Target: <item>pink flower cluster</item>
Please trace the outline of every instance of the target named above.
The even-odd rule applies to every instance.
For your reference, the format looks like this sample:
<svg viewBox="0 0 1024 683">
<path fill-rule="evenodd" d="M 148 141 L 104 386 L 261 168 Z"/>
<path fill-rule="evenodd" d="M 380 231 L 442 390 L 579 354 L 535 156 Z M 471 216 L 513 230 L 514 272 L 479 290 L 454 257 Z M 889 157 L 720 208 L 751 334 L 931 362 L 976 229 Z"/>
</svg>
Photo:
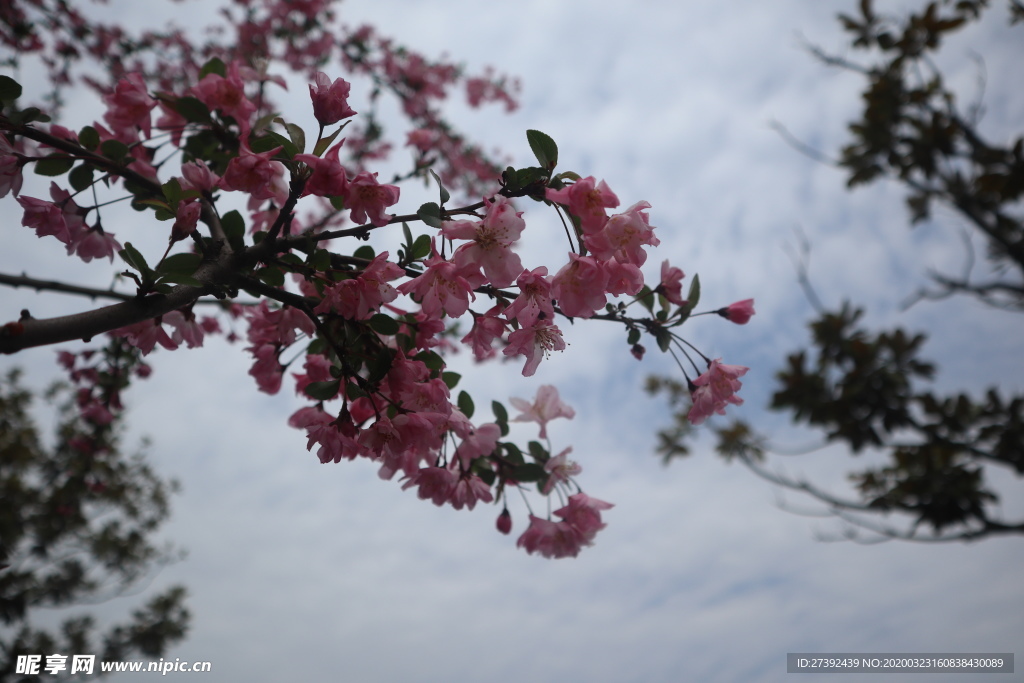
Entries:
<svg viewBox="0 0 1024 683">
<path fill-rule="evenodd" d="M 68 255 L 75 254 L 85 262 L 89 262 L 95 258 L 109 258 L 112 262 L 114 254 L 122 248 L 112 234 L 106 232 L 97 225 L 89 228 L 85 222 L 86 212 L 76 204 L 69 193 L 51 182 L 50 191 L 52 202 L 31 197 L 21 196 L 16 198 L 24 210 L 22 224 L 35 230 L 38 237 L 52 236 L 66 245 Z"/>
<path fill-rule="evenodd" d="M 743 366 L 722 364 L 719 359 L 710 361 L 708 370 L 692 382 L 691 393 L 693 405 L 688 413 L 688 420 L 695 425 L 699 425 L 708 417 L 715 413 L 724 415 L 727 404 L 741 405 L 744 401 L 735 395 L 742 385 L 738 378 L 746 374 L 749 368 Z"/>
</svg>

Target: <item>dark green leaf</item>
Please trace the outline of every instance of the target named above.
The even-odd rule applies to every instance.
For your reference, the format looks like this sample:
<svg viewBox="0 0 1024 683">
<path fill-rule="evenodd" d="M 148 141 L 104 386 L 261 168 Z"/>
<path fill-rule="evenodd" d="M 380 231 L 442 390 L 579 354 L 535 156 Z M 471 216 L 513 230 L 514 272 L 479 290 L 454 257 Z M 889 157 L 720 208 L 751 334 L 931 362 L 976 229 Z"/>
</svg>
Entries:
<svg viewBox="0 0 1024 683">
<path fill-rule="evenodd" d="M 424 234 L 417 237 L 410 253 L 410 259 L 417 260 L 429 256 L 431 251 L 431 242 L 429 236 Z"/>
<path fill-rule="evenodd" d="M 444 360 L 436 352 L 430 351 L 424 351 L 415 356 L 415 360 L 422 362 L 431 370 L 436 371 L 441 371 L 445 366 Z"/>
<path fill-rule="evenodd" d="M 321 157 L 344 127 L 344 126 L 343 126 L 328 136 L 319 140 L 316 144 L 314 148 L 313 154 L 318 157 Z"/>
<path fill-rule="evenodd" d="M 236 250 L 242 250 L 244 246 L 245 223 L 243 218 L 237 210 L 233 210 L 225 214 L 221 219 L 221 224 L 224 231 L 232 248 Z"/>
<path fill-rule="evenodd" d="M 122 259 L 130 266 L 137 270 L 148 278 L 152 272 L 141 253 L 129 242 L 126 242 L 123 249 L 119 253 Z"/>
<path fill-rule="evenodd" d="M 496 420 L 499 424 L 508 422 L 508 414 L 506 409 L 503 404 L 495 400 L 496 401 L 492 401 L 492 411 L 495 416 Z"/>
<path fill-rule="evenodd" d="M 532 457 L 539 463 L 544 464 L 550 457 L 550 455 L 546 449 L 537 441 L 530 441 L 528 444 L 529 451 Z"/>
<path fill-rule="evenodd" d="M 266 284 L 272 287 L 282 287 L 284 284 L 284 274 L 280 268 L 276 267 L 265 267 L 255 271 L 256 277 Z"/>
<path fill-rule="evenodd" d="M 93 182 L 94 169 L 91 165 L 83 163 L 73 169 L 69 175 L 69 181 L 72 187 L 76 192 L 80 192 L 91 186 Z"/>
<path fill-rule="evenodd" d="M 175 208 L 181 200 L 183 195 L 183 193 L 181 186 L 177 178 L 172 177 L 171 179 L 162 185 L 162 191 L 170 206 Z"/>
<path fill-rule="evenodd" d="M 158 272 L 162 274 L 178 274 L 189 275 L 193 274 L 200 264 L 201 258 L 200 254 L 186 253 L 180 253 L 171 255 L 164 259 L 159 268 Z"/>
<path fill-rule="evenodd" d="M 62 153 L 51 155 L 36 162 L 34 170 L 36 174 L 44 176 L 58 176 L 68 172 L 74 164 L 75 159 Z"/>
<path fill-rule="evenodd" d="M 553 139 L 542 132 L 535 130 L 527 130 L 526 134 L 530 146 L 536 157 L 543 168 L 549 172 L 557 165 L 558 151 L 557 146 Z"/>
<path fill-rule="evenodd" d="M 701 296 L 700 287 L 699 276 L 695 274 L 689 288 L 688 297 L 688 304 L 692 310 L 693 307 L 697 306 Z"/>
<path fill-rule="evenodd" d="M 534 463 L 527 463 L 522 465 L 516 466 L 513 470 L 512 478 L 519 482 L 524 483 L 537 482 L 546 477 L 547 473 L 542 466 Z"/>
<path fill-rule="evenodd" d="M 450 390 L 455 388 L 460 380 L 462 376 L 458 373 L 452 372 L 442 372 L 441 378 L 449 389 Z"/>
<path fill-rule="evenodd" d="M 641 334 L 639 328 L 633 328 L 629 330 L 627 337 L 627 342 L 629 345 L 633 345 L 639 342 Z"/>
<path fill-rule="evenodd" d="M 390 316 L 382 313 L 377 313 L 368 320 L 369 327 L 379 334 L 388 336 L 392 336 L 398 333 L 400 326 L 398 322 Z"/>
<path fill-rule="evenodd" d="M 375 257 L 375 250 L 369 245 L 362 245 L 353 252 L 353 257 L 359 259 L 363 259 L 371 262 Z"/>
<path fill-rule="evenodd" d="M 130 151 L 127 145 L 117 140 L 111 139 L 103 141 L 100 145 L 100 151 L 103 156 L 114 161 L 119 161 L 129 155 Z"/>
<path fill-rule="evenodd" d="M 317 400 L 324 401 L 333 399 L 337 394 L 340 388 L 340 380 L 333 380 L 331 381 L 313 382 L 306 386 L 304 390 L 307 396 Z"/>
<path fill-rule="evenodd" d="M 457 404 L 460 411 L 468 418 L 472 418 L 475 408 L 472 398 L 467 392 L 461 391 L 458 397 Z"/>
<path fill-rule="evenodd" d="M 440 211 L 440 207 L 434 203 L 426 203 L 421 206 L 417 212 L 417 216 L 426 224 L 435 228 L 441 228 L 442 224 Z"/>
<path fill-rule="evenodd" d="M 97 131 L 91 126 L 84 126 L 78 135 L 79 143 L 85 148 L 89 150 L 94 150 L 98 148 L 100 144 L 100 139 Z"/>
<path fill-rule="evenodd" d="M 16 81 L 8 76 L 0 75 L 0 101 L 9 103 L 18 99 L 22 94 L 22 86 Z"/>
<path fill-rule="evenodd" d="M 227 71 L 226 66 L 223 61 L 216 57 L 214 57 L 204 64 L 199 73 L 199 80 L 201 80 L 207 75 L 212 73 L 226 78 Z"/>
<path fill-rule="evenodd" d="M 178 98 L 170 105 L 175 110 L 189 122 L 198 123 L 205 123 L 210 121 L 210 110 L 203 102 L 196 98 L 187 96 Z"/>
<path fill-rule="evenodd" d="M 507 460 L 516 465 L 521 465 L 525 463 L 525 460 L 521 451 L 516 444 L 509 442 L 500 444 L 505 451 Z"/>
<path fill-rule="evenodd" d="M 450 195 L 444 186 L 439 176 L 431 169 L 429 169 L 430 174 L 431 174 L 437 183 L 440 189 L 440 205 L 442 206 L 450 199 Z"/>
</svg>

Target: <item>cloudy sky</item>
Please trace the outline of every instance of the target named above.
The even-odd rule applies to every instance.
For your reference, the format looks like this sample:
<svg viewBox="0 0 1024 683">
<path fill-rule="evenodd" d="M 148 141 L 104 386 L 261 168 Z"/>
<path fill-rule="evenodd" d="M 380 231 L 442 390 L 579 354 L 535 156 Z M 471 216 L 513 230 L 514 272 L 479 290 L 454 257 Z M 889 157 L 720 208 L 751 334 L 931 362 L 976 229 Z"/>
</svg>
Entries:
<svg viewBox="0 0 1024 683">
<path fill-rule="evenodd" d="M 779 509 L 809 503 L 779 493 L 738 465 L 725 466 L 706 448 L 665 468 L 654 454 L 654 429 L 668 422 L 668 410 L 641 390 L 645 374 L 679 372 L 653 351 L 641 365 L 630 356 L 621 330 L 594 324 L 573 327 L 568 351 L 544 362 L 535 378 L 522 378 L 518 365 L 474 368 L 465 357 L 452 360 L 479 405 L 513 396 L 532 397 L 540 383 L 555 383 L 578 416 L 549 427 L 555 449 L 571 445 L 584 470 L 579 482 L 589 494 L 616 504 L 595 544 L 573 560 L 550 561 L 527 555 L 493 530 L 497 509 L 458 512 L 434 507 L 378 476 L 369 461 L 322 466 L 284 421 L 299 404 L 287 392 L 272 398 L 255 392 L 246 356 L 217 339 L 201 350 L 153 354 L 154 375 L 131 392 L 130 442 L 148 435 L 157 469 L 184 484 L 165 536 L 189 551 L 188 559 L 165 569 L 151 585 L 187 584 L 194 621 L 189 638 L 168 657 L 213 662 L 215 680 L 476 681 L 775 681 L 785 678 L 786 652 L 1024 652 L 1020 539 L 995 539 L 967 545 L 858 544 L 817 540 L 842 530 L 835 520 L 804 518 Z M 834 154 L 858 108 L 859 78 L 818 65 L 805 49 L 807 41 L 844 53 L 835 13 L 853 10 L 853 1 L 607 2 L 349 0 L 341 6 L 348 24 L 370 23 L 426 55 L 446 53 L 478 70 L 489 64 L 523 78 L 522 108 L 511 116 L 452 105 L 452 115 L 466 130 L 525 165 L 532 161 L 523 131 L 542 129 L 559 143 L 561 167 L 606 179 L 625 205 L 647 199 L 662 245 L 647 265 L 652 278 L 664 257 L 701 279 L 708 307 L 754 297 L 758 314 L 745 328 L 707 317 L 687 323 L 688 339 L 710 356 L 749 366 L 739 413 L 794 446 L 814 441 L 763 410 L 784 355 L 804 343 L 810 311 L 787 252 L 803 233 L 811 245 L 810 276 L 826 305 L 850 299 L 868 306 L 867 323 L 931 330 L 927 354 L 941 363 L 940 388 L 1023 390 L 1019 320 L 962 301 L 900 309 L 931 268 L 955 272 L 962 262 L 961 223 L 951 213 L 910 231 L 899 187 L 883 184 L 848 194 L 843 174 L 795 151 L 771 127 L 776 121 L 812 147 Z M 948 64 L 966 95 L 974 95 L 979 51 L 988 76 L 986 132 L 1001 142 L 1018 126 L 1024 91 L 1005 88 L 1024 54 L 998 2 L 988 21 L 949 44 Z M 10 198 L 4 201 L 2 271 L 66 277 L 68 262 L 18 223 Z M 36 316 L 79 310 L 87 303 L 11 290 L 0 295 L 0 320 L 28 306 Z M 850 459 L 828 453 L 779 463 L 789 474 L 809 473 L 841 491 Z M 27 365 L 34 387 L 54 377 L 52 349 L 0 359 L 0 367 Z M 522 246 L 525 258 L 565 249 L 554 223 Z M 1024 513 L 1019 486 L 1007 485 L 1006 513 Z M 80 279 L 103 286 L 111 272 L 93 263 Z M 141 3 L 111 2 L 110 8 L 138 22 Z M 123 598 L 103 607 L 121 613 L 139 598 Z M 126 226 L 115 233 L 127 240 L 148 226 Z M 166 17 L 198 6 L 169 4 Z M 513 509 L 518 531 L 525 527 L 525 510 Z M 916 3 L 882 2 L 894 11 Z"/>
</svg>

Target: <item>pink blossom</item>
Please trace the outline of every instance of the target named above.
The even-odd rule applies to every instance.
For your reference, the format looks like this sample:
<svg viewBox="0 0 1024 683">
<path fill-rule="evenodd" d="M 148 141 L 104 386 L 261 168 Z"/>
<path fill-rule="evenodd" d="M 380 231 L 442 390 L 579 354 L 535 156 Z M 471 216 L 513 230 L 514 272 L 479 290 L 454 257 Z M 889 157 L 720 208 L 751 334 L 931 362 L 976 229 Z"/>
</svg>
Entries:
<svg viewBox="0 0 1024 683">
<path fill-rule="evenodd" d="M 279 147 L 260 153 L 253 153 L 247 145 L 243 145 L 238 156 L 231 159 L 221 181 L 221 186 L 228 191 L 240 191 L 248 193 L 256 200 L 276 199 L 283 205 L 285 197 L 281 197 L 281 182 L 284 172 L 284 166 L 279 162 L 273 161 L 272 157 L 283 148 Z"/>
<path fill-rule="evenodd" d="M 547 268 L 542 266 L 530 271 L 525 271 L 517 278 L 517 285 L 521 291 L 518 297 L 505 309 L 504 314 L 507 320 L 517 319 L 521 326 L 530 327 L 539 319 L 553 320 L 555 315 L 551 299 L 551 285 L 547 278 Z"/>
<path fill-rule="evenodd" d="M 507 197 L 498 196 L 486 201 L 486 215 L 482 221 L 449 221 L 442 224 L 441 234 L 450 239 L 473 240 L 468 244 L 461 245 L 453 256 L 453 260 L 460 269 L 467 270 L 474 266 L 479 266 L 493 285 L 497 287 L 504 287 L 512 283 L 523 271 L 521 260 L 511 249 L 511 245 L 518 240 L 526 223 L 516 211 Z"/>
<path fill-rule="evenodd" d="M 559 483 L 567 483 L 571 477 L 582 472 L 582 468 L 578 463 L 567 458 L 568 454 L 572 451 L 572 447 L 568 447 L 557 455 L 550 458 L 545 464 L 544 469 L 550 475 L 541 492 L 546 495 Z"/>
<path fill-rule="evenodd" d="M 501 319 L 497 317 L 499 306 L 495 306 L 485 314 L 473 314 L 474 322 L 471 331 L 461 339 L 462 343 L 472 346 L 475 360 L 481 361 L 491 358 L 497 353 L 493 346 L 494 340 L 502 338 L 507 329 L 506 323 Z"/>
<path fill-rule="evenodd" d="M 114 419 L 113 415 L 108 408 L 98 401 L 94 400 L 88 403 L 81 408 L 80 413 L 81 417 L 86 421 L 96 425 L 109 425 Z"/>
<path fill-rule="evenodd" d="M 109 334 L 115 337 L 125 337 L 130 344 L 140 350 L 143 355 L 148 355 L 158 343 L 169 351 L 178 348 L 178 343 L 173 341 L 157 320 L 148 319 L 135 324 L 113 330 Z"/>
<path fill-rule="evenodd" d="M 598 262 L 588 256 L 582 256 L 572 253 L 568 255 L 570 260 L 552 279 L 551 294 L 557 301 L 562 313 L 571 317 L 588 318 L 605 305 L 608 275 Z"/>
<path fill-rule="evenodd" d="M 315 331 L 315 325 L 303 311 L 290 306 L 284 306 L 279 309 L 270 309 L 265 298 L 256 306 L 248 307 L 245 313 L 249 324 L 249 329 L 247 335 L 250 342 L 255 345 L 268 344 L 276 344 L 289 345 L 295 342 L 297 337 L 296 331 L 300 331 L 310 337 Z"/>
<path fill-rule="evenodd" d="M 749 368 L 742 366 L 721 364 L 719 358 L 710 362 L 708 370 L 693 381 L 691 389 L 693 404 L 688 414 L 688 418 L 692 424 L 698 425 L 714 413 L 724 415 L 726 404 L 742 405 L 743 400 L 734 395 L 742 386 L 738 378 L 746 374 Z"/>
<path fill-rule="evenodd" d="M 490 503 L 493 499 L 490 487 L 479 477 L 472 474 L 463 474 L 457 481 L 451 494 L 450 501 L 454 509 L 461 510 L 464 506 L 472 510 L 478 502 Z"/>
<path fill-rule="evenodd" d="M 191 233 L 195 231 L 202 211 L 202 204 L 198 200 L 190 202 L 181 201 L 178 206 L 175 220 L 172 226 L 170 238 L 172 242 L 186 239 Z"/>
<path fill-rule="evenodd" d="M 604 528 L 606 524 L 602 522 L 600 511 L 612 508 L 612 504 L 590 497 L 581 492 L 568 497 L 568 505 L 554 512 L 555 515 L 561 517 L 578 532 L 584 544 L 590 545 L 597 532 Z"/>
<path fill-rule="evenodd" d="M 511 532 L 512 526 L 512 518 L 507 508 L 504 508 L 500 514 L 496 521 L 496 527 L 499 532 L 507 536 Z"/>
<path fill-rule="evenodd" d="M 424 153 L 429 152 L 437 144 L 438 134 L 436 130 L 429 128 L 424 128 L 411 131 L 407 134 L 407 145 L 414 147 Z"/>
<path fill-rule="evenodd" d="M 110 234 L 103 231 L 101 227 L 96 227 L 83 230 L 77 234 L 67 248 L 69 254 L 74 253 L 85 262 L 89 262 L 94 258 L 108 258 L 113 262 L 114 254 L 122 249 L 120 243 Z"/>
<path fill-rule="evenodd" d="M 580 180 L 569 186 L 560 190 L 546 189 L 546 199 L 568 206 L 570 212 L 580 220 L 583 233 L 587 235 L 593 234 L 601 230 L 607 220 L 606 208 L 613 208 L 619 206 L 619 200 L 602 179 L 601 183 L 595 183 L 595 179 L 591 176 Z"/>
<path fill-rule="evenodd" d="M 715 312 L 734 323 L 742 325 L 747 323 L 754 314 L 754 299 L 747 299 L 732 304 Z"/>
<path fill-rule="evenodd" d="M 348 182 L 345 169 L 339 161 L 339 153 L 343 140 L 331 148 L 322 158 L 309 154 L 299 154 L 294 157 L 296 161 L 304 162 L 312 171 L 312 175 L 306 183 L 303 193 L 326 197 L 343 197 L 347 194 Z"/>
<path fill-rule="evenodd" d="M 233 117 L 243 133 L 247 134 L 250 128 L 250 118 L 256 110 L 256 106 L 245 97 L 244 86 L 239 67 L 239 62 L 235 61 L 228 67 L 227 78 L 214 73 L 209 73 L 192 88 L 192 93 L 211 110 L 219 110 L 222 114 Z"/>
<path fill-rule="evenodd" d="M 455 453 L 455 457 L 459 459 L 464 470 L 469 470 L 473 460 L 491 454 L 497 446 L 497 442 L 501 435 L 499 426 L 493 422 L 478 426 L 469 432 L 463 439 Z"/>
<path fill-rule="evenodd" d="M 523 376 L 529 377 L 534 374 L 541 360 L 549 355 L 553 351 L 562 351 L 566 346 L 559 329 L 549 321 L 538 321 L 535 325 L 512 332 L 509 336 L 509 342 L 504 351 L 504 355 L 523 355 L 527 357 L 527 361 L 522 372 Z"/>
<path fill-rule="evenodd" d="M 459 269 L 455 264 L 436 256 L 425 261 L 427 268 L 423 274 L 399 286 L 397 290 L 403 294 L 415 294 L 418 298 L 424 314 L 430 318 L 441 318 L 442 311 L 451 317 L 458 317 L 465 313 L 468 308 L 470 296 L 475 299 L 471 286 L 467 280 L 458 273 Z"/>
<path fill-rule="evenodd" d="M 273 395 L 280 391 L 283 375 L 283 369 L 279 362 L 277 346 L 272 344 L 261 344 L 247 349 L 253 356 L 255 361 L 248 374 L 254 377 L 260 391 Z"/>
<path fill-rule="evenodd" d="M 62 212 L 54 203 L 31 197 L 20 196 L 16 198 L 24 210 L 22 224 L 35 230 L 38 237 L 51 235 L 66 244 L 71 242 L 71 237 Z"/>
<path fill-rule="evenodd" d="M 536 422 L 540 424 L 540 438 L 547 439 L 546 424 L 552 420 L 561 417 L 571 419 L 575 418 L 575 411 L 569 406 L 561 401 L 557 388 L 551 385 L 540 385 L 533 403 L 517 397 L 509 398 L 512 405 L 521 412 L 512 421 L 519 422 Z"/>
<path fill-rule="evenodd" d="M 581 549 L 585 542 L 579 531 L 566 521 L 556 522 L 539 518 L 531 514 L 529 527 L 520 537 L 517 541 L 517 547 L 521 547 L 531 554 L 538 552 L 543 556 L 549 558 L 576 557 Z"/>
<path fill-rule="evenodd" d="M 358 224 L 369 222 L 378 227 L 382 227 L 390 223 L 391 217 L 384 212 L 385 208 L 394 205 L 399 201 L 400 189 L 392 185 L 382 185 L 377 180 L 377 173 L 362 172 L 350 181 L 347 190 L 345 205 L 351 212 L 351 220 Z"/>
<path fill-rule="evenodd" d="M 419 469 L 410 476 L 402 488 L 406 489 L 414 486 L 418 486 L 417 496 L 421 499 L 430 499 L 435 505 L 440 506 L 448 502 L 454 491 L 458 476 L 449 469 L 444 467 L 428 467 Z"/>
<path fill-rule="evenodd" d="M 623 263 L 613 259 L 601 264 L 609 278 L 606 287 L 606 293 L 613 295 L 619 295 L 623 294 L 634 295 L 642 290 L 644 283 L 643 274 L 637 266 L 631 263 Z"/>
<path fill-rule="evenodd" d="M 357 429 L 350 419 L 345 420 L 339 419 L 336 423 L 330 422 L 319 424 L 314 423 L 308 433 L 307 450 L 310 450 L 315 443 L 320 445 L 317 454 L 321 463 L 333 462 L 338 463 L 343 459 L 352 460 L 356 457 L 365 454 L 364 450 L 356 439 L 359 433 Z"/>
<path fill-rule="evenodd" d="M 182 164 L 181 170 L 184 181 L 180 184 L 184 190 L 192 189 L 201 192 L 210 192 L 219 186 L 220 182 L 220 177 L 208 168 L 205 162 L 201 160 L 196 160 L 188 163 Z"/>
<path fill-rule="evenodd" d="M 0 132 L 0 199 L 11 193 L 16 197 L 21 189 L 23 180 L 21 163 L 13 147 L 4 135 Z"/>
<path fill-rule="evenodd" d="M 163 316 L 163 322 L 168 324 L 176 329 L 172 336 L 173 341 L 177 344 L 185 342 L 188 348 L 192 348 L 203 347 L 204 332 L 191 312 L 187 313 L 180 311 L 171 311 Z"/>
<path fill-rule="evenodd" d="M 619 262 L 641 266 L 645 263 L 647 256 L 643 246 L 656 246 L 661 243 L 654 235 L 645 210 L 652 206 L 644 200 L 635 204 L 622 213 L 611 216 L 600 231 L 586 235 L 585 240 L 586 245 L 598 260 L 606 261 L 614 257 Z"/>
<path fill-rule="evenodd" d="M 404 272 L 400 267 L 389 261 L 389 252 L 385 251 L 375 257 L 356 278 L 339 282 L 325 289 L 323 299 L 314 309 L 317 314 L 333 310 L 348 319 L 363 320 L 379 310 L 381 306 L 396 299 L 399 292 L 388 283 L 403 276 Z"/>
<path fill-rule="evenodd" d="M 140 128 L 148 139 L 151 132 L 151 112 L 157 103 L 148 93 L 144 80 L 139 73 L 131 73 L 118 82 L 113 92 L 105 96 L 104 100 L 109 107 L 103 118 L 116 130 L 121 130 L 136 127 Z"/>
<path fill-rule="evenodd" d="M 334 79 L 333 84 L 324 72 L 316 72 L 315 77 L 316 85 L 309 85 L 309 90 L 315 117 L 321 126 L 327 126 L 357 114 L 350 107 L 347 100 L 350 92 L 350 84 L 342 78 Z"/>
<path fill-rule="evenodd" d="M 681 282 L 685 275 L 681 269 L 669 265 L 669 260 L 664 260 L 661 266 L 661 282 L 658 289 L 666 298 L 670 302 L 680 306 L 686 305 L 687 301 L 682 299 L 681 288 Z"/>
<path fill-rule="evenodd" d="M 317 427 L 325 425 L 333 421 L 330 415 L 318 406 L 304 406 L 290 416 L 288 422 L 289 426 L 298 429 L 308 429 L 312 427 Z"/>
</svg>

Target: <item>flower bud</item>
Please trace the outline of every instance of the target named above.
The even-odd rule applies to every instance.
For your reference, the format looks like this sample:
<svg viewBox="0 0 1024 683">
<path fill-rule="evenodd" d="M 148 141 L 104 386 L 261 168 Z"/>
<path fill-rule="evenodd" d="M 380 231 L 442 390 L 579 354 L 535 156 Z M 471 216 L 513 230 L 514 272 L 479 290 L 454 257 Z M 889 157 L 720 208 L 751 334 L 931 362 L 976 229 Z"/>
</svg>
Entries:
<svg viewBox="0 0 1024 683">
<path fill-rule="evenodd" d="M 512 526 L 512 520 L 509 511 L 505 507 L 497 519 L 496 524 L 498 531 L 507 536 L 511 532 Z"/>
</svg>

